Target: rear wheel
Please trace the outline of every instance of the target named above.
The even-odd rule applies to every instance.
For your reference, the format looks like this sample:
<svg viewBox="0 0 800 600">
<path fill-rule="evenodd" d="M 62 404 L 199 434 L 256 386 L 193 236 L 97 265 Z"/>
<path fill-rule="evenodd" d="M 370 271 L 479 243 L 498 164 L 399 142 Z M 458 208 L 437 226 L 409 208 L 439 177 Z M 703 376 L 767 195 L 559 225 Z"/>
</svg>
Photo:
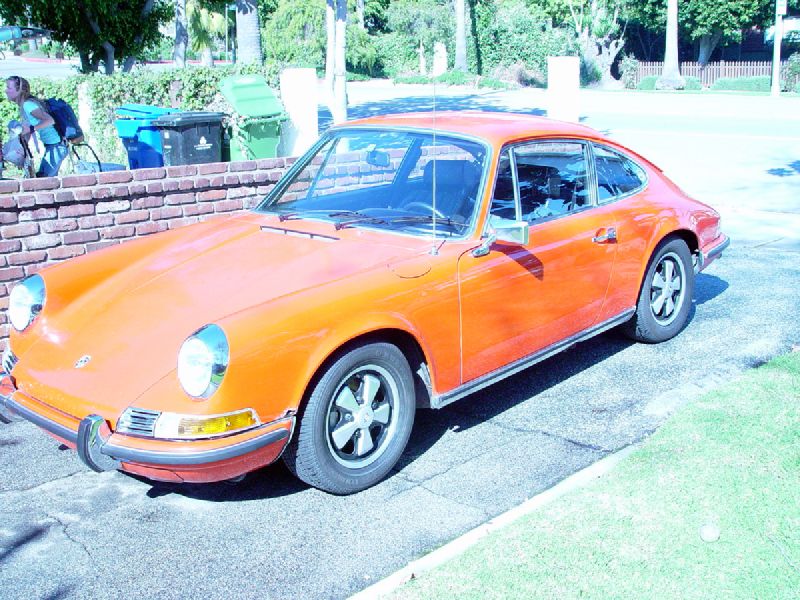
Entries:
<svg viewBox="0 0 800 600">
<path fill-rule="evenodd" d="M 371 343 L 357 347 L 334 360 L 313 388 L 300 421 L 297 433 L 284 453 L 284 461 L 296 476 L 310 485 L 335 494 L 350 494 L 366 489 L 383 479 L 397 462 L 406 446 L 413 423 L 416 404 L 412 374 L 405 356 L 397 347 L 387 343 Z"/>
<path fill-rule="evenodd" d="M 673 337 L 683 329 L 688 321 L 693 293 L 694 277 L 691 255 L 685 241 L 674 238 L 665 240 L 658 246 L 653 254 L 642 284 L 635 315 L 624 327 L 626 334 L 639 342 L 654 343 L 665 341 Z"/>
</svg>

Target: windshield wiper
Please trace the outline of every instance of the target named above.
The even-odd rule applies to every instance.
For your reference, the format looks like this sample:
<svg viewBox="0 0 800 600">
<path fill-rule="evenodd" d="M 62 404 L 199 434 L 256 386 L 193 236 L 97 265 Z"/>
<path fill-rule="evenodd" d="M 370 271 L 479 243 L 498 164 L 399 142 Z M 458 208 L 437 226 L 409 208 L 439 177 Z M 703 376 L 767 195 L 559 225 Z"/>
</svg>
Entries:
<svg viewBox="0 0 800 600">
<path fill-rule="evenodd" d="M 402 216 L 394 216 L 388 218 L 389 222 L 424 223 L 433 222 L 435 216 L 431 215 L 406 215 Z M 436 223 L 449 226 L 467 227 L 466 223 L 454 220 L 449 217 L 435 217 Z"/>
<path fill-rule="evenodd" d="M 362 223 L 387 224 L 387 220 L 383 218 L 370 216 L 357 211 L 338 211 L 327 214 L 331 217 L 352 217 L 350 220 L 338 221 L 335 224 L 335 229 L 338 230 L 355 224 Z"/>
</svg>

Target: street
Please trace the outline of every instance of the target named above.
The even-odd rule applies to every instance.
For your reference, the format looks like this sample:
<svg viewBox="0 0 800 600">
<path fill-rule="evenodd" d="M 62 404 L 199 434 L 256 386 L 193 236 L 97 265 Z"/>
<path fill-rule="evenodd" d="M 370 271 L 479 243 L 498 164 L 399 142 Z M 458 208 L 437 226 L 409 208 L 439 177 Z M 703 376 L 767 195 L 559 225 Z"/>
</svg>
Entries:
<svg viewBox="0 0 800 600">
<path fill-rule="evenodd" d="M 654 432 L 672 412 L 739 374 L 800 343 L 798 267 L 800 256 L 800 99 L 794 98 L 606 93 L 580 92 L 584 123 L 610 134 L 662 167 L 686 192 L 718 208 L 733 244 L 723 257 L 697 277 L 692 321 L 681 335 L 661 345 L 634 344 L 612 330 L 441 410 L 419 412 L 410 444 L 394 475 L 373 488 L 351 497 L 331 496 L 301 484 L 279 463 L 250 475 L 240 484 L 182 485 L 153 483 L 116 472 L 94 473 L 37 428 L 19 419 L 0 429 L 0 596 L 5 599 L 104 597 L 184 598 L 191 595 L 207 598 L 345 598 L 426 553 L 551 486 L 577 470 Z M 351 117 L 412 108 L 430 109 L 429 88 L 372 84 L 351 86 Z M 437 109 L 480 108 L 543 113 L 546 109 L 544 91 L 478 92 L 450 89 L 437 98 Z"/>
</svg>

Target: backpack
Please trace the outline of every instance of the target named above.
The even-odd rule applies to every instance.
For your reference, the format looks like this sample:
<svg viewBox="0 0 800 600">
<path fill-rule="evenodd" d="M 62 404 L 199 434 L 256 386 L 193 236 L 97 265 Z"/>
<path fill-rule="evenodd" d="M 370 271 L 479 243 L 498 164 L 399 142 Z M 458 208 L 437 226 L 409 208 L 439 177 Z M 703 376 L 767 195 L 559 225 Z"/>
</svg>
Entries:
<svg viewBox="0 0 800 600">
<path fill-rule="evenodd" d="M 43 102 L 45 110 L 53 117 L 55 129 L 61 137 L 63 139 L 74 144 L 78 144 L 84 142 L 84 135 L 74 111 L 70 105 L 62 99 L 56 98 L 50 98 Z"/>
</svg>

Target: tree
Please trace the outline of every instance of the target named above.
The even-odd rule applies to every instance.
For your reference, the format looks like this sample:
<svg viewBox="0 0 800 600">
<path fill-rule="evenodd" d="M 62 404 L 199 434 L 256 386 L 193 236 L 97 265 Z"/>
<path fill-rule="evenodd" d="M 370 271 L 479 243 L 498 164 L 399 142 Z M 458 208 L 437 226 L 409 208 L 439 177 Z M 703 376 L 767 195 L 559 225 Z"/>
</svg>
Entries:
<svg viewBox="0 0 800 600">
<path fill-rule="evenodd" d="M 466 29 L 466 13 L 465 0 L 454 0 L 455 16 L 455 49 L 454 70 L 467 71 Z"/>
<path fill-rule="evenodd" d="M 227 2 L 209 0 L 189 0 L 187 4 L 189 31 L 192 50 L 201 54 L 200 62 L 204 66 L 214 66 L 213 51 L 217 41 L 225 36 L 227 27 L 227 20 L 224 14 Z"/>
<path fill-rule="evenodd" d="M 6 23 L 26 25 L 31 24 L 52 31 L 51 40 L 68 43 L 78 51 L 82 72 L 96 72 L 102 60 L 107 74 L 112 74 L 119 63 L 125 71 L 130 70 L 146 49 L 154 46 L 163 38 L 158 26 L 172 19 L 174 11 L 171 4 L 163 0 L 60 0 L 56 3 L 49 0 L 0 0 L 0 16 Z"/>
<path fill-rule="evenodd" d="M 243 63 L 255 62 L 260 64 L 262 60 L 262 54 L 260 32 L 260 23 L 258 10 L 258 0 L 236 0 L 236 29 L 237 61 Z"/>
<path fill-rule="evenodd" d="M 450 8 L 437 1 L 429 0 L 396 0 L 390 4 L 387 13 L 389 29 L 405 36 L 417 46 L 420 57 L 420 73 L 424 74 L 426 53 L 432 49 L 435 42 L 453 39 L 453 14 Z"/>
<path fill-rule="evenodd" d="M 601 81 L 606 85 L 616 85 L 616 81 L 611 74 L 611 66 L 624 45 L 625 28 L 623 23 L 624 11 L 626 4 L 625 0 L 567 0 L 572 23 L 578 36 L 581 55 L 585 64 L 596 69 L 600 76 Z"/>
<path fill-rule="evenodd" d="M 173 58 L 176 67 L 183 68 L 186 66 L 186 52 L 189 39 L 187 24 L 187 4 L 186 0 L 175 0 L 175 40 Z"/>
<path fill-rule="evenodd" d="M 330 80 L 330 100 L 329 105 L 334 123 L 339 123 L 347 120 L 346 58 L 347 4 L 347 0 L 327 0 L 326 24 L 327 28 L 326 71 L 326 80 Z"/>
<path fill-rule="evenodd" d="M 679 67 L 678 46 L 678 0 L 668 0 L 666 22 L 667 28 L 665 54 L 662 73 L 656 82 L 656 89 L 683 89 L 685 86 L 685 79 L 681 76 Z"/>
</svg>

